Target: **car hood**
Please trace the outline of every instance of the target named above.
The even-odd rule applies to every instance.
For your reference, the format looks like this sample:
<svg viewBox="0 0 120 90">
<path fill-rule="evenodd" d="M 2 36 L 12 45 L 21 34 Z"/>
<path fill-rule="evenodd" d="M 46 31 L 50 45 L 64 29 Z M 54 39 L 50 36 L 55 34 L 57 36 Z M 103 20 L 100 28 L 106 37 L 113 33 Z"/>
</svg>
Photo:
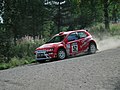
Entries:
<svg viewBox="0 0 120 90">
<path fill-rule="evenodd" d="M 49 48 L 53 48 L 56 47 L 62 43 L 60 42 L 56 43 L 48 43 L 41 46 L 37 48 L 37 50 Z"/>
</svg>

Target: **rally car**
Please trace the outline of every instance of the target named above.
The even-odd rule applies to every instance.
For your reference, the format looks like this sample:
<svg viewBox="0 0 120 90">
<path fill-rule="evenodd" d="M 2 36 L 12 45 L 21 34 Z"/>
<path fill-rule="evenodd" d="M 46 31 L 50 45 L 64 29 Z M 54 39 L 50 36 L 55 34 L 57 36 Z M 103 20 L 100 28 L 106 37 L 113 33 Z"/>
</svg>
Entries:
<svg viewBox="0 0 120 90">
<path fill-rule="evenodd" d="M 92 37 L 90 33 L 86 30 L 73 30 L 75 31 L 61 32 L 60 33 L 55 35 L 47 42 L 43 45 L 37 48 L 36 48 L 35 52 L 35 56 L 37 61 L 52 59 L 56 58 L 60 60 L 67 58 L 69 56 L 75 56 L 80 54 L 83 53 L 93 54 L 96 53 L 97 49 L 97 46 L 95 41 Z"/>
</svg>

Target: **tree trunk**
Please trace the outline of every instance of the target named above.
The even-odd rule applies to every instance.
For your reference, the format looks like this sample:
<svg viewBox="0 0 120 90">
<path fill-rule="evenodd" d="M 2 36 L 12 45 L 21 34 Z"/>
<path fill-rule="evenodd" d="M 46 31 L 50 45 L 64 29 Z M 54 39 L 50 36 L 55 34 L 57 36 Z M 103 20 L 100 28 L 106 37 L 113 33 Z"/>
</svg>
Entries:
<svg viewBox="0 0 120 90">
<path fill-rule="evenodd" d="M 104 13 L 104 22 L 106 31 L 108 31 L 110 29 L 109 24 L 109 16 L 108 9 L 109 3 L 108 5 L 108 0 L 103 0 L 104 2 L 103 6 L 104 4 L 104 11 L 103 9 Z"/>
<path fill-rule="evenodd" d="M 116 3 L 113 8 L 113 12 L 112 15 L 114 23 L 117 23 L 117 10 Z"/>
<path fill-rule="evenodd" d="M 60 18 L 61 20 L 60 16 L 61 12 L 60 14 L 60 2 L 59 0 L 58 12 L 58 32 L 60 32 L 60 25 L 61 23 Z"/>
</svg>

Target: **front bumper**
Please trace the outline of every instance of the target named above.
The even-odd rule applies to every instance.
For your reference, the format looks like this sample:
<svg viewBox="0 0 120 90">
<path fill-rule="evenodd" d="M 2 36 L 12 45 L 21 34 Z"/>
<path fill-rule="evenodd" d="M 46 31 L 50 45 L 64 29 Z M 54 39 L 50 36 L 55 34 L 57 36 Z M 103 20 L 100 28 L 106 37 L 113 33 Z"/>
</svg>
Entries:
<svg viewBox="0 0 120 90">
<path fill-rule="evenodd" d="M 49 60 L 55 57 L 55 55 L 52 51 L 52 53 L 49 53 L 44 50 L 40 50 L 36 51 L 35 57 L 37 61 L 48 60 Z"/>
</svg>

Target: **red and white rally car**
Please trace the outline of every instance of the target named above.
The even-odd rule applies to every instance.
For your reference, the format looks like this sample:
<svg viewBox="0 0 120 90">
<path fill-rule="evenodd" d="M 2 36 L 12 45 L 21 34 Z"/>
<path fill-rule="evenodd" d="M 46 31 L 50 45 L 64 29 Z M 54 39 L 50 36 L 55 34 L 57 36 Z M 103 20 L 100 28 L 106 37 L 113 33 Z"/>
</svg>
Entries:
<svg viewBox="0 0 120 90">
<path fill-rule="evenodd" d="M 43 60 L 51 59 L 55 58 L 60 59 L 64 59 L 69 56 L 75 56 L 80 54 L 83 53 L 93 54 L 96 53 L 97 49 L 97 46 L 95 41 L 92 37 L 88 31 L 84 30 L 74 30 L 76 31 L 60 32 L 60 33 L 55 35 L 45 44 L 37 48 L 35 51 L 36 60 L 38 61 Z"/>
</svg>

